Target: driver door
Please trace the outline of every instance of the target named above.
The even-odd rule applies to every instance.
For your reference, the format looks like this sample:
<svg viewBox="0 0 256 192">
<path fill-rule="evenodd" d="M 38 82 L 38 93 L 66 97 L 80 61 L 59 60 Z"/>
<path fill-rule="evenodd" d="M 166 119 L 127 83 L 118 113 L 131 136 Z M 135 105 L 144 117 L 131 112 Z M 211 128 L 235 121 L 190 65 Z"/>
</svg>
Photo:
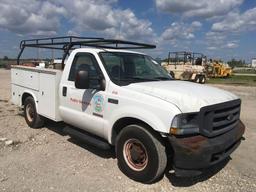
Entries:
<svg viewBox="0 0 256 192">
<path fill-rule="evenodd" d="M 86 53 L 77 53 L 74 58 L 66 81 L 64 86 L 62 84 L 62 94 L 61 98 L 60 111 L 64 121 L 74 126 L 85 130 L 96 135 L 103 137 L 104 135 L 103 125 L 104 125 L 103 115 L 105 104 L 105 91 L 99 90 L 100 86 L 100 82 L 97 80 L 90 80 L 90 89 L 77 89 L 74 82 L 75 80 L 75 76 L 78 70 L 85 69 L 88 71 L 90 77 L 98 77 L 102 74 L 99 67 L 94 55 L 90 53 Z M 66 89 L 65 94 L 63 92 L 64 89 Z"/>
</svg>

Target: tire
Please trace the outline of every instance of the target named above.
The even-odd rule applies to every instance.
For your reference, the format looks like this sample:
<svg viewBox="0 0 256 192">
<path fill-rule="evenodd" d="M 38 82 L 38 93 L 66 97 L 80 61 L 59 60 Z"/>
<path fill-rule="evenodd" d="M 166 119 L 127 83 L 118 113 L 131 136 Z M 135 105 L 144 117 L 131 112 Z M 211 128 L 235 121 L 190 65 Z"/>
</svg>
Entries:
<svg viewBox="0 0 256 192">
<path fill-rule="evenodd" d="M 118 160 L 118 165 L 120 169 L 125 175 L 134 180 L 144 183 L 152 183 L 162 176 L 166 168 L 167 164 L 167 157 L 164 145 L 160 142 L 160 138 L 157 137 L 157 135 L 153 134 L 141 126 L 137 125 L 129 125 L 122 130 L 117 137 L 116 144 L 116 156 Z"/>
<path fill-rule="evenodd" d="M 206 82 L 206 77 L 203 75 L 202 74 L 199 78 L 199 83 L 201 84 L 205 84 Z"/>
<path fill-rule="evenodd" d="M 43 127 L 44 123 L 44 118 L 37 113 L 35 102 L 33 98 L 34 97 L 28 97 L 26 98 L 24 104 L 24 110 L 26 123 L 27 123 L 29 127 L 34 128 L 38 128 Z"/>
<path fill-rule="evenodd" d="M 194 82 L 196 83 L 200 83 L 200 76 L 198 75 L 196 75 Z"/>
</svg>

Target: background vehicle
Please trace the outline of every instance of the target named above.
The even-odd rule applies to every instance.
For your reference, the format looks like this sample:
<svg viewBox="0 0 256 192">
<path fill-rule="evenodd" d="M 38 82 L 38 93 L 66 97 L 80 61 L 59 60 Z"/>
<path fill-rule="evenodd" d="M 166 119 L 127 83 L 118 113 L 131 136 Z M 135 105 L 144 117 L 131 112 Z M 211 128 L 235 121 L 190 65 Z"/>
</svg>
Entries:
<svg viewBox="0 0 256 192">
<path fill-rule="evenodd" d="M 59 37 L 45 39 L 25 40 L 21 42 L 21 51 L 18 57 L 18 65 L 21 54 L 26 47 L 57 49 L 64 50 L 61 70 L 37 67 L 19 66 L 13 66 L 11 71 L 12 85 L 12 102 L 19 106 L 24 106 L 25 118 L 28 125 L 33 128 L 42 127 L 46 118 L 56 121 L 62 121 L 66 122 L 65 132 L 72 136 L 104 149 L 114 146 L 119 166 L 123 173 L 134 180 L 146 183 L 152 183 L 162 176 L 166 168 L 168 160 L 172 162 L 176 175 L 181 176 L 188 174 L 199 174 L 201 169 L 211 166 L 225 159 L 238 147 L 245 128 L 240 119 L 240 108 L 241 102 L 238 97 L 228 92 L 219 89 L 187 82 L 173 80 L 170 76 L 160 65 L 147 55 L 125 49 L 154 48 L 154 45 L 123 41 L 98 38 Z M 86 46 L 85 48 L 76 48 Z"/>
<path fill-rule="evenodd" d="M 228 77 L 232 76 L 232 71 L 231 67 L 227 64 L 221 62 L 217 60 L 211 60 L 211 58 L 209 62 L 206 66 L 207 76 L 210 77 L 216 78 L 217 77 Z"/>
<path fill-rule="evenodd" d="M 206 78 L 205 71 L 204 67 L 207 61 L 206 56 L 200 53 L 187 52 L 183 51 L 184 52 L 169 52 L 168 58 L 167 62 L 162 62 L 162 66 L 176 79 L 193 81 L 195 82 L 204 84 L 206 82 Z"/>
</svg>

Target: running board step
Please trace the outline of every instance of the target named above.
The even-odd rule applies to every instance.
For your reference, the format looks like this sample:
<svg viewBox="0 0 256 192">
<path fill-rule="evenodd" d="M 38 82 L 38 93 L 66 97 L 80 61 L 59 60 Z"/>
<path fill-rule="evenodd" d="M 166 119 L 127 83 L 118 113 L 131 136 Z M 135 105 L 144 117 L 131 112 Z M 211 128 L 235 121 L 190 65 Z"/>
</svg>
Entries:
<svg viewBox="0 0 256 192">
<path fill-rule="evenodd" d="M 73 128 L 73 127 L 66 126 L 63 130 L 66 134 L 71 136 L 72 137 L 76 138 L 86 143 L 94 146 L 98 148 L 100 148 L 104 150 L 109 150 L 111 147 L 111 145 L 102 139 L 96 136 L 89 134 L 91 133 L 86 133 L 86 132 L 82 130 L 78 130 L 77 128 Z"/>
</svg>

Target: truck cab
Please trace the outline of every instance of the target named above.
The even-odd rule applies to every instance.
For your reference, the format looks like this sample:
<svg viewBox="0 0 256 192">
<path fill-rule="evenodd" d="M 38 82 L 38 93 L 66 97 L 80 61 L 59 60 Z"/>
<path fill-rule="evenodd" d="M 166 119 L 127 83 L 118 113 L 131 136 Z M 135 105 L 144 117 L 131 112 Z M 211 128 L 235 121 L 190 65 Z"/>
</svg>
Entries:
<svg viewBox="0 0 256 192">
<path fill-rule="evenodd" d="M 70 52 L 68 59 L 63 58 L 63 70 L 49 69 L 17 65 L 12 67 L 12 97 L 13 103 L 24 107 L 26 121 L 30 127 L 43 127 L 45 118 L 63 122 L 67 124 L 66 133 L 100 147 L 110 146 L 115 148 L 116 155 L 119 167 L 124 174 L 137 181 L 145 183 L 152 183 L 162 176 L 167 166 L 168 161 L 172 162 L 176 175 L 197 174 L 203 169 L 207 168 L 227 158 L 238 146 L 242 138 L 245 128 L 240 119 L 241 100 L 236 96 L 226 91 L 204 85 L 196 84 L 189 82 L 174 80 L 156 61 L 146 54 L 127 50 L 133 48 L 153 48 L 154 46 L 140 43 L 116 40 L 96 39 L 79 39 L 75 41 L 70 40 L 62 42 L 66 47 L 64 56 L 68 54 L 68 48 Z M 54 44 L 54 39 L 49 39 L 47 46 L 44 39 L 43 44 L 39 41 L 23 41 L 21 50 L 25 47 L 56 47 L 59 43 Z M 85 48 L 77 48 L 71 51 L 73 45 L 85 46 Z"/>
</svg>

